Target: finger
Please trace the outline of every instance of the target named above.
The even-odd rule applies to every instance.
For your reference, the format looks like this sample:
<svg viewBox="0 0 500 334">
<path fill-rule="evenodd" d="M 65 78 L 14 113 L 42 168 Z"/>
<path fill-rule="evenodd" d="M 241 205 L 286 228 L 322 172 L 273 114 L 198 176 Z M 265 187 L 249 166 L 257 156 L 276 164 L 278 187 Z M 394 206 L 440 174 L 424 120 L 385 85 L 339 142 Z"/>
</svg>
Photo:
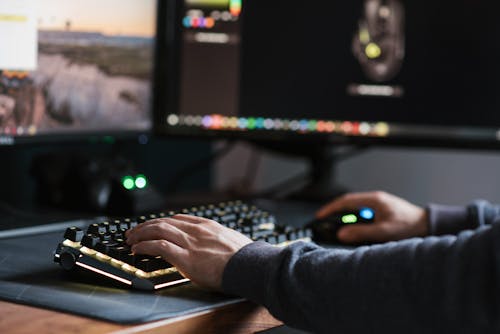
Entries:
<svg viewBox="0 0 500 334">
<path fill-rule="evenodd" d="M 183 231 L 172 224 L 167 220 L 161 222 L 148 224 L 144 226 L 140 229 L 135 229 L 130 232 L 127 237 L 127 243 L 131 245 L 136 244 L 143 241 L 156 240 L 166 240 L 177 245 L 181 247 L 186 247 L 188 243 L 188 235 Z"/>
<path fill-rule="evenodd" d="M 162 222 L 167 218 L 158 218 L 160 219 L 155 219 L 149 220 L 145 222 L 141 223 L 134 227 L 130 229 L 125 232 L 125 236 L 128 237 L 129 234 L 134 233 L 141 230 L 141 229 L 145 227 L 153 224 L 157 224 Z"/>
<path fill-rule="evenodd" d="M 126 230 L 125 236 L 128 238 L 130 234 L 134 234 L 141 230 L 145 228 L 149 228 L 151 225 L 167 223 L 178 227 L 181 224 L 175 224 L 177 223 L 175 222 L 180 220 L 177 218 L 173 218 L 177 216 L 172 216 L 174 217 L 162 218 L 152 219 L 140 224 L 133 228 L 127 231 Z"/>
<path fill-rule="evenodd" d="M 344 243 L 353 244 L 365 242 L 382 242 L 390 240 L 390 231 L 388 231 L 384 224 L 356 224 L 358 225 L 345 226 L 340 229 L 337 233 L 337 239 Z"/>
<path fill-rule="evenodd" d="M 380 196 L 373 192 L 363 192 L 361 193 L 351 193 L 341 196 L 319 209 L 316 214 L 316 218 L 324 218 L 336 212 L 346 210 L 354 210 L 364 206 L 375 207 L 380 201 Z"/>
<path fill-rule="evenodd" d="M 202 217 L 191 215 L 182 214 L 178 214 L 172 217 L 173 218 L 182 221 L 191 223 L 196 224 L 211 222 L 212 220 Z"/>
<path fill-rule="evenodd" d="M 196 222 L 191 222 L 179 219 L 169 219 L 168 223 L 180 230 L 189 235 L 197 235 L 201 232 L 200 224 Z M 176 218 L 178 218 L 177 215 Z"/>
<path fill-rule="evenodd" d="M 184 249 L 175 244 L 169 242 L 165 240 L 151 240 L 147 241 L 143 241 L 131 247 L 134 253 L 143 254 L 154 256 L 160 256 L 166 261 L 176 266 L 181 263 L 185 263 L 186 259 L 189 253 Z"/>
</svg>

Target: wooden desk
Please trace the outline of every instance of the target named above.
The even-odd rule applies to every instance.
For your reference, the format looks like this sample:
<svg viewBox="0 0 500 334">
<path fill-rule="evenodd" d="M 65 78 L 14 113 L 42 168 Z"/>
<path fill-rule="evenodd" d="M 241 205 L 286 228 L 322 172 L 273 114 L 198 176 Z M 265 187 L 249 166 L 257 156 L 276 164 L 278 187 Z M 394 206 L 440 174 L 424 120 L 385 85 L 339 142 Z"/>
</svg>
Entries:
<svg viewBox="0 0 500 334">
<path fill-rule="evenodd" d="M 166 334 L 173 333 L 177 334 L 192 333 L 235 333 L 239 334 L 253 333 L 281 325 L 282 323 L 271 316 L 266 309 L 249 302 L 244 302 L 214 310 L 202 312 L 187 316 L 159 321 L 138 325 L 121 325 L 58 312 L 0 301 L 0 333 L 17 334 L 30 334 L 35 333 L 39 334 L 54 333 L 77 334 L 96 334 L 107 333 L 122 334 L 143 333 L 152 334 L 159 333 Z"/>
</svg>

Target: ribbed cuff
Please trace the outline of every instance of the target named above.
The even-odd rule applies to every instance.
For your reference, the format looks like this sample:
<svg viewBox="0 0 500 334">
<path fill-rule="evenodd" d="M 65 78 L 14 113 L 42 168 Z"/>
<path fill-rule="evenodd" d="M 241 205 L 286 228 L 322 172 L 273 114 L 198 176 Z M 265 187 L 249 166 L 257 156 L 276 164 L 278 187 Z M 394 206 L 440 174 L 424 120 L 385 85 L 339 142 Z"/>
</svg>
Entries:
<svg viewBox="0 0 500 334">
<path fill-rule="evenodd" d="M 429 204 L 426 209 L 428 211 L 430 234 L 433 235 L 458 234 L 460 231 L 475 227 L 469 216 L 467 207 L 457 206 L 450 206 L 435 204 Z"/>
<path fill-rule="evenodd" d="M 223 274 L 222 289 L 226 293 L 243 297 L 258 303 L 264 304 L 267 293 L 268 280 L 273 267 L 278 259 L 281 249 L 264 242 L 254 242 L 244 247 L 234 255 L 227 264 Z"/>
</svg>

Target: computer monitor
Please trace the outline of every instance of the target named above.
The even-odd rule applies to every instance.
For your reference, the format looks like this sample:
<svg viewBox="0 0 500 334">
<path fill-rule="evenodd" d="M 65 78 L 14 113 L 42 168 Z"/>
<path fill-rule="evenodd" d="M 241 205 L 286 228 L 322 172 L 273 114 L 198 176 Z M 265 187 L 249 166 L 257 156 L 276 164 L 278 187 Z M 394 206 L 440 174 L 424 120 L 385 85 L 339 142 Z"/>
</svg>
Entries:
<svg viewBox="0 0 500 334">
<path fill-rule="evenodd" d="M 309 4 L 295 0 L 259 1 L 219 0 L 207 1 L 185 0 L 180 2 L 176 24 L 178 60 L 176 78 L 179 91 L 177 107 L 159 110 L 157 131 L 169 134 L 232 136 L 252 138 L 307 141 L 316 140 L 388 143 L 498 146 L 500 124 L 498 82 L 500 49 L 494 44 L 500 25 L 494 15 L 493 1 L 423 1 L 411 2 L 395 0 L 316 1 Z"/>
<path fill-rule="evenodd" d="M 169 73 L 170 86 L 180 90 L 179 94 L 167 95 L 157 112 L 155 128 L 158 134 L 240 139 L 272 142 L 283 151 L 296 151 L 307 154 L 318 147 L 332 147 L 337 145 L 405 145 L 500 149 L 500 120 L 499 67 L 500 49 L 496 45 L 500 24 L 495 15 L 495 2 L 488 0 L 467 1 L 463 0 L 421 1 L 386 0 L 318 1 L 308 2 L 293 0 L 259 1 L 220 0 L 208 1 L 185 0 L 177 2 L 177 17 L 164 51 L 176 54 L 175 71 Z"/>
<path fill-rule="evenodd" d="M 157 0 L 95 0 L 77 1 L 55 0 L 20 0 L 16 1 L 0 1 L 0 140 L 0 144 L 9 145 L 20 143 L 43 143 L 47 141 L 86 140 L 90 138 L 128 137 L 147 132 L 151 129 L 151 114 L 156 36 Z"/>
</svg>

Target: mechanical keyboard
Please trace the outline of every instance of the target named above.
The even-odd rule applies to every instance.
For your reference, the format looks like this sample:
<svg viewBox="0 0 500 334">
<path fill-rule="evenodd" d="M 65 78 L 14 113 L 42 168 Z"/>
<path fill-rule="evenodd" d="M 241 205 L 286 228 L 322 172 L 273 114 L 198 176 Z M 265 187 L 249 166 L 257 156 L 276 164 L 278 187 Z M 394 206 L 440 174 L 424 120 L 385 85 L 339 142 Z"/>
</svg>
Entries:
<svg viewBox="0 0 500 334">
<path fill-rule="evenodd" d="M 63 241 L 59 243 L 54 253 L 54 261 L 66 270 L 73 271 L 84 270 L 93 274 L 107 277 L 126 286 L 144 290 L 155 290 L 189 282 L 189 280 L 181 275 L 174 266 L 165 261 L 160 257 L 136 254 L 132 253 L 130 247 L 125 241 L 125 232 L 130 229 L 148 220 L 156 218 L 169 217 L 179 213 L 199 216 L 214 220 L 227 227 L 237 230 L 255 241 L 264 241 L 279 247 L 285 246 L 299 240 L 310 241 L 312 237 L 311 229 L 279 225 L 272 214 L 254 205 L 240 201 L 230 201 L 221 203 L 187 208 L 175 211 L 161 212 L 132 218 L 106 219 L 90 224 L 87 228 L 71 227 L 67 228 L 64 234 Z"/>
</svg>

